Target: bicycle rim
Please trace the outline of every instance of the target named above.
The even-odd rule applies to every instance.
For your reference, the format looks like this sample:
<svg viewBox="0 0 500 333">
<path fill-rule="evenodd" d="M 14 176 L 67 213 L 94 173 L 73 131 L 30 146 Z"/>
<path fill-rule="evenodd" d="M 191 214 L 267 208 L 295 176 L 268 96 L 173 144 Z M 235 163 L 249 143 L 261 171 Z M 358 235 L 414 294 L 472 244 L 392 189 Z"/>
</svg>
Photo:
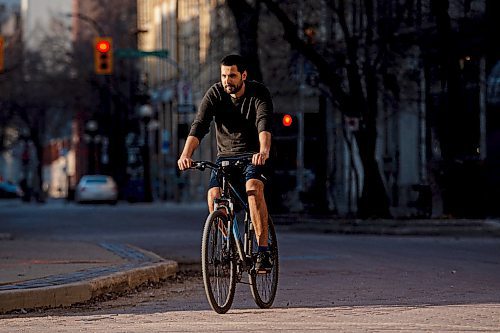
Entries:
<svg viewBox="0 0 500 333">
<path fill-rule="evenodd" d="M 224 213 L 219 211 L 215 211 L 208 216 L 205 225 L 202 240 L 202 247 L 201 251 L 202 263 L 202 272 L 206 295 L 210 305 L 214 311 L 221 314 L 227 312 L 232 304 L 234 296 L 236 283 L 236 265 L 232 259 L 227 247 L 227 219 Z"/>
<path fill-rule="evenodd" d="M 278 284 L 279 268 L 279 261 L 278 244 L 274 225 L 271 218 L 269 217 L 268 221 L 269 248 L 271 252 L 271 259 L 273 263 L 273 267 L 271 271 L 265 274 L 257 274 L 253 271 L 249 276 L 250 286 L 253 298 L 256 304 L 261 308 L 268 308 L 272 306 L 275 298 Z M 256 238 L 254 233 L 253 237 L 252 256 L 254 259 L 257 254 L 257 247 L 258 249 Z"/>
</svg>

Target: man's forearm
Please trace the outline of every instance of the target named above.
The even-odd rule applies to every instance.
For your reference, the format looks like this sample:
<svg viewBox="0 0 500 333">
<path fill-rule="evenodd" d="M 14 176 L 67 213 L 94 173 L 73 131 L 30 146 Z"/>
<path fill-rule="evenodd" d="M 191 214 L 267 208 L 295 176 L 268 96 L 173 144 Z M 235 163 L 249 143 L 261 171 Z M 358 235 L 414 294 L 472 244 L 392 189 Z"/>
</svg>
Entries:
<svg viewBox="0 0 500 333">
<path fill-rule="evenodd" d="M 271 146 L 271 133 L 267 131 L 263 131 L 259 133 L 260 153 L 264 153 L 267 155 L 269 154 Z"/>
<path fill-rule="evenodd" d="M 200 142 L 198 138 L 194 136 L 188 136 L 182 152 L 181 157 L 184 157 L 191 158 L 194 152 L 199 145 Z"/>
</svg>

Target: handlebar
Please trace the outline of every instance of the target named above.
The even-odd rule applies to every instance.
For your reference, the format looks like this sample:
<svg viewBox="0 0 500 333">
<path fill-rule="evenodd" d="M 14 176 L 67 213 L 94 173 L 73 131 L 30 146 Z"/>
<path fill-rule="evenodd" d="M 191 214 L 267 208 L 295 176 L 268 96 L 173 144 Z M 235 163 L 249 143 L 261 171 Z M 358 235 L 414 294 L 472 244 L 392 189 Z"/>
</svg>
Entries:
<svg viewBox="0 0 500 333">
<path fill-rule="evenodd" d="M 216 165 L 216 164 L 209 161 L 193 161 L 193 163 L 191 167 L 188 169 L 197 169 L 203 171 L 208 167 L 209 169 L 216 170 L 220 168 L 220 166 Z"/>
<path fill-rule="evenodd" d="M 188 169 L 197 169 L 203 171 L 207 168 L 211 169 L 212 170 L 219 170 L 224 167 L 231 165 L 236 166 L 243 166 L 248 164 L 252 162 L 252 156 L 245 156 L 243 157 L 232 160 L 222 160 L 221 164 L 219 165 L 209 161 L 193 161 L 193 162 L 192 166 Z"/>
</svg>

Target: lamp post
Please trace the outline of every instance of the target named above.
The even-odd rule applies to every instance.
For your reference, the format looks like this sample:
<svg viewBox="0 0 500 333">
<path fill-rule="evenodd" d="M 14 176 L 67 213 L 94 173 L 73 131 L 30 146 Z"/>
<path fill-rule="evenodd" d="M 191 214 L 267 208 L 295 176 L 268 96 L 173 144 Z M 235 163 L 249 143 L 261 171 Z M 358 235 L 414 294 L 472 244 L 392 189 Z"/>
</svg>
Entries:
<svg viewBox="0 0 500 333">
<path fill-rule="evenodd" d="M 143 123 L 144 133 L 143 156 L 143 166 L 144 170 L 143 174 L 144 186 L 144 201 L 149 202 L 153 201 L 152 200 L 151 175 L 150 160 L 149 137 L 149 123 L 153 114 L 153 110 L 150 104 L 144 104 L 139 107 L 139 115 Z"/>
<path fill-rule="evenodd" d="M 93 120 L 88 120 L 85 126 L 85 130 L 84 139 L 88 146 L 88 173 L 91 174 L 97 173 L 98 169 L 98 162 L 97 145 L 101 140 L 101 136 L 97 134 L 98 129 L 98 125 L 97 121 Z"/>
</svg>

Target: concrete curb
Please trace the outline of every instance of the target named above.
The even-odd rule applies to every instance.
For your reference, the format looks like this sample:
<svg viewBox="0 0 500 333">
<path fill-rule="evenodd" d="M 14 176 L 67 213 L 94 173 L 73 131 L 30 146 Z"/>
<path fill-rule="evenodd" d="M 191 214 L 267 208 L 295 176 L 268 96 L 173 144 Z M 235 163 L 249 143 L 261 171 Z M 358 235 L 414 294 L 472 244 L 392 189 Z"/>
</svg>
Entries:
<svg viewBox="0 0 500 333">
<path fill-rule="evenodd" d="M 79 282 L 47 287 L 16 290 L 10 290 L 0 291 L 0 313 L 23 309 L 30 309 L 44 307 L 53 307 L 66 306 L 87 301 L 107 293 L 116 292 L 121 292 L 133 289 L 147 282 L 158 282 L 176 274 L 178 270 L 178 266 L 177 262 L 170 260 L 165 260 L 161 262 L 154 263 L 124 271 L 92 279 Z"/>
</svg>

